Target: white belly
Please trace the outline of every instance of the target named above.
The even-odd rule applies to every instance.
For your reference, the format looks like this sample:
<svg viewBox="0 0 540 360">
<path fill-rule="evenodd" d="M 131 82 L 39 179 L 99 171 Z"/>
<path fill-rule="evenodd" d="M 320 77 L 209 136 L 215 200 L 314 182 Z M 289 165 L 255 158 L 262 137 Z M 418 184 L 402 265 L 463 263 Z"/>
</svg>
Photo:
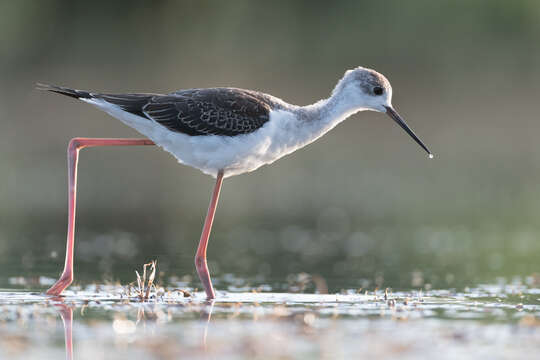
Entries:
<svg viewBox="0 0 540 360">
<path fill-rule="evenodd" d="M 285 111 L 272 111 L 268 122 L 253 133 L 234 136 L 219 136 L 215 135 L 199 136 L 191 136 L 171 131 L 165 127 L 153 121 L 127 112 L 116 106 L 99 99 L 80 99 L 98 107 L 143 134 L 165 150 L 173 154 L 180 163 L 194 167 L 209 175 L 216 176 L 219 170 L 224 170 L 224 176 L 228 177 L 252 171 L 265 164 L 269 164 L 314 140 L 313 133 L 298 126 L 298 121 L 292 113 Z M 298 132 L 306 134 L 302 136 Z"/>
</svg>

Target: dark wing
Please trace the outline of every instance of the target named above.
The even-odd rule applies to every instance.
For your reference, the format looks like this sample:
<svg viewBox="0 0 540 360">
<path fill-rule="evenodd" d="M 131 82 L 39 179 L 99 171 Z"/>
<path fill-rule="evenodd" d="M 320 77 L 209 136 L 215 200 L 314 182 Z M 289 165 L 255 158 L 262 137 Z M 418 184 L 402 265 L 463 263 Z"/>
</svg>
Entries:
<svg viewBox="0 0 540 360">
<path fill-rule="evenodd" d="M 143 113 L 143 108 L 152 101 L 153 98 L 158 98 L 165 95 L 151 94 L 92 94 L 94 98 L 102 99 L 108 102 L 116 105 L 123 109 L 123 110 L 142 117 L 148 117 Z"/>
<path fill-rule="evenodd" d="M 90 92 L 51 85 L 38 84 L 39 89 L 51 91 L 79 99 L 101 99 L 115 105 L 132 114 L 153 120 L 172 131 L 194 136 L 209 135 L 215 135 L 232 136 L 250 133 L 263 126 L 269 119 L 270 108 L 275 105 L 263 94 L 252 91 L 233 88 L 216 88 L 184 90 L 166 95 L 154 94 L 107 94 Z"/>
<path fill-rule="evenodd" d="M 182 91 L 164 96 L 155 96 L 142 109 L 146 116 L 166 127 L 170 130 L 193 136 L 204 135 L 215 135 L 232 136 L 250 133 L 263 126 L 269 119 L 270 105 L 261 99 L 254 96 L 252 92 L 245 90 L 230 88 L 211 88 L 207 89 L 194 89 Z"/>
<path fill-rule="evenodd" d="M 124 110 L 131 113 L 143 117 L 147 117 L 142 111 L 143 107 L 150 102 L 153 97 L 165 96 L 158 94 L 109 94 L 95 93 L 82 90 L 78 90 L 54 85 L 42 84 L 38 83 L 35 87 L 39 90 L 46 90 L 78 99 L 101 99 L 118 106 Z"/>
</svg>

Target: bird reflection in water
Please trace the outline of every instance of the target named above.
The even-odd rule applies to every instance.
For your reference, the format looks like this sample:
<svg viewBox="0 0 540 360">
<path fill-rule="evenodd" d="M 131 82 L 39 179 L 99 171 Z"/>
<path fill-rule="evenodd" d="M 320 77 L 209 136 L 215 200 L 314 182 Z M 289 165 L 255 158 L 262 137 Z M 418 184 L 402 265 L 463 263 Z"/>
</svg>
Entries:
<svg viewBox="0 0 540 360">
<path fill-rule="evenodd" d="M 55 303 L 55 307 L 59 313 L 63 323 L 65 344 L 66 360 L 73 360 L 73 342 L 72 338 L 73 318 L 73 309 L 65 304 L 61 298 L 53 298 L 59 303 Z"/>
<path fill-rule="evenodd" d="M 51 299 L 55 301 L 54 306 L 58 312 L 62 320 L 64 331 L 64 336 L 66 360 L 73 360 L 73 308 L 65 304 L 64 300 L 60 297 Z M 205 324 L 201 339 L 202 347 L 205 352 L 207 351 L 207 340 L 208 330 L 210 323 L 214 304 L 214 300 L 209 300 L 201 304 L 200 315 L 201 321 L 205 321 Z M 140 307 L 138 314 L 137 325 L 142 319 L 143 323 L 145 318 L 144 308 Z"/>
</svg>

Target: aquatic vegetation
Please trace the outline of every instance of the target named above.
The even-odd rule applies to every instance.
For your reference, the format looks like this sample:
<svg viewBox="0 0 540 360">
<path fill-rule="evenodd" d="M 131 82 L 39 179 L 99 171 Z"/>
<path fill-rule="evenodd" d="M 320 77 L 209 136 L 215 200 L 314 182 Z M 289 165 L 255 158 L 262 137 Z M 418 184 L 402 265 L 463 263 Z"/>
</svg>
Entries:
<svg viewBox="0 0 540 360">
<path fill-rule="evenodd" d="M 142 301 L 146 301 L 150 298 L 150 294 L 153 289 L 155 294 L 156 290 L 156 287 L 154 283 L 156 268 L 157 260 L 154 260 L 149 263 L 143 264 L 143 273 L 142 278 L 137 270 L 135 271 L 137 278 L 137 287 L 135 290 L 138 298 Z M 148 274 L 147 278 L 147 268 L 149 268 Z"/>
</svg>

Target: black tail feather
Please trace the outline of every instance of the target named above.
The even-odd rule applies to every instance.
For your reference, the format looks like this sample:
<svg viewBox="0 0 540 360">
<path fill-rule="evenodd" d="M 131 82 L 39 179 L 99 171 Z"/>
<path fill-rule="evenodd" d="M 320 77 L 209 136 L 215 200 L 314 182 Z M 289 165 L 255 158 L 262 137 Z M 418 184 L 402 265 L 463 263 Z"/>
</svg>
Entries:
<svg viewBox="0 0 540 360">
<path fill-rule="evenodd" d="M 78 99 L 83 98 L 91 98 L 93 97 L 89 92 L 85 91 L 72 89 L 58 86 L 38 83 L 36 83 L 36 89 L 41 90 L 49 91 L 60 94 Z"/>
<path fill-rule="evenodd" d="M 144 106 L 148 104 L 154 96 L 163 96 L 158 94 L 133 93 L 127 94 L 114 94 L 92 93 L 86 91 L 73 89 L 59 86 L 37 83 L 36 84 L 36 89 L 53 92 L 78 99 L 98 99 L 117 106 L 125 111 L 141 117 L 147 117 L 143 111 Z"/>
</svg>

